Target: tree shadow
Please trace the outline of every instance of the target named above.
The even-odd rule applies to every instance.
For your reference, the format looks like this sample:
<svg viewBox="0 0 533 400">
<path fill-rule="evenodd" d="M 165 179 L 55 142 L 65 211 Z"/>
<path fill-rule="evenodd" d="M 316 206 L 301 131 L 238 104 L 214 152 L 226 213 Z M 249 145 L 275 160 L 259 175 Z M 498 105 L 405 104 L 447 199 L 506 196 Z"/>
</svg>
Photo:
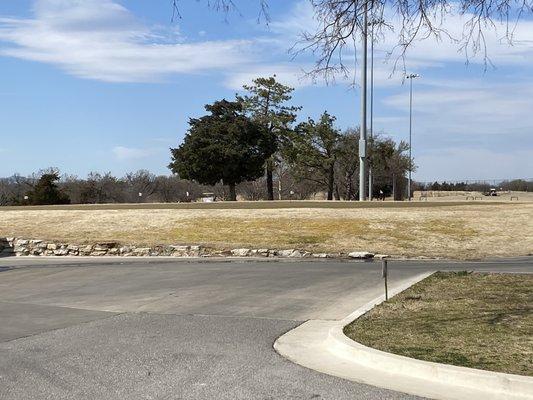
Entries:
<svg viewBox="0 0 533 400">
<path fill-rule="evenodd" d="M 0 237 L 0 258 L 14 256 L 16 255 L 14 249 L 14 244 L 10 242 L 4 237 Z"/>
</svg>

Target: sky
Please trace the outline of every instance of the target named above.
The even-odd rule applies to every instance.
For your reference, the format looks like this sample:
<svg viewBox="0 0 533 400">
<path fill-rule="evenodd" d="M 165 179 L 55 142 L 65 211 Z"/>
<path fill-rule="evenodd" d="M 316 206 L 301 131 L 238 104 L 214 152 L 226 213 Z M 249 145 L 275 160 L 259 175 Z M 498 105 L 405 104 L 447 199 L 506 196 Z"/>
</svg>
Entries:
<svg viewBox="0 0 533 400">
<path fill-rule="evenodd" d="M 203 115 L 205 104 L 224 98 L 230 99 L 254 78 L 276 74 L 278 81 L 295 87 L 292 103 L 303 107 L 298 119 L 317 118 L 325 110 L 336 116 L 339 130 L 360 124 L 360 93 L 357 76 L 339 77 L 333 82 L 305 79 L 315 59 L 311 52 L 295 56 L 290 50 L 304 31 L 314 28 L 313 12 L 307 0 L 270 0 L 269 23 L 259 16 L 258 1 L 237 1 L 239 9 L 226 15 L 207 8 L 204 1 L 180 1 L 180 17 L 173 20 L 170 0 L 7 0 L 0 2 L 0 175 L 27 174 L 48 167 L 58 167 L 61 172 L 84 177 L 89 171 L 110 172 L 119 175 L 139 169 L 147 169 L 158 174 L 169 174 L 170 147 L 177 147 L 187 131 L 189 118 Z M 512 47 L 502 39 L 505 31 L 499 25 L 487 33 L 487 49 L 492 65 L 487 65 L 481 56 L 466 56 L 450 38 L 416 41 L 406 55 L 406 72 L 421 74 L 414 82 L 413 123 L 413 156 L 418 167 L 413 177 L 420 181 L 532 178 L 533 171 L 533 17 L 525 16 L 516 27 Z M 375 46 L 374 131 L 399 141 L 409 139 L 409 88 L 403 77 L 403 68 L 394 69 L 394 57 L 386 57 L 394 44 L 395 32 L 388 32 Z M 454 35 L 460 36 L 465 17 L 452 15 L 441 23 Z"/>
</svg>

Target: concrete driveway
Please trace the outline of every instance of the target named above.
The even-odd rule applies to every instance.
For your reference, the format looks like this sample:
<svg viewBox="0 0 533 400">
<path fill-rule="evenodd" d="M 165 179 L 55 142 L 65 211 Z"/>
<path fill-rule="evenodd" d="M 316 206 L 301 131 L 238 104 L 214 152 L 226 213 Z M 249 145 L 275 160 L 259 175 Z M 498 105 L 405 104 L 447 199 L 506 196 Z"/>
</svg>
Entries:
<svg viewBox="0 0 533 400">
<path fill-rule="evenodd" d="M 412 399 L 416 397 L 346 381 L 318 373 L 293 364 L 278 355 L 271 347 L 276 338 L 309 319 L 340 319 L 383 292 L 379 263 L 365 262 L 314 261 L 232 261 L 157 259 L 7 259 L 0 260 L 0 399 L 311 399 Z M 520 272 L 533 272 L 533 260 L 524 258 L 480 263 L 395 262 L 390 265 L 390 286 L 397 285 L 422 272 L 439 269 L 506 270 Z"/>
</svg>

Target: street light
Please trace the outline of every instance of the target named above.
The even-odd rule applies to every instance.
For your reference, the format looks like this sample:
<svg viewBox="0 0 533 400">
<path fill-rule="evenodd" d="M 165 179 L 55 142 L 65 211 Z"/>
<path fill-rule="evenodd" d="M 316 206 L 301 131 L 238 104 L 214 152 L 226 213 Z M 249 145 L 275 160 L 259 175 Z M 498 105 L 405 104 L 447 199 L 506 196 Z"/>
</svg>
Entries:
<svg viewBox="0 0 533 400">
<path fill-rule="evenodd" d="M 412 113 L 413 91 L 413 84 L 412 86 L 413 79 L 419 78 L 421 76 L 418 74 L 410 74 L 405 77 L 410 80 L 410 90 L 409 113 L 409 158 L 410 166 L 409 164 L 408 187 L 408 200 L 411 201 L 411 184 L 412 180 L 411 176 L 412 172 Z"/>
<path fill-rule="evenodd" d="M 373 134 L 373 109 L 374 87 L 374 26 L 380 24 L 384 23 L 384 19 L 378 20 L 373 20 L 367 24 L 371 27 L 371 55 L 370 78 L 370 139 L 372 144 Z M 373 197 L 373 186 L 372 163 L 369 159 L 368 176 L 368 197 L 371 201 Z"/>
<path fill-rule="evenodd" d="M 361 125 L 360 129 L 359 152 L 360 173 L 359 178 L 359 200 L 362 201 L 366 200 L 366 150 L 367 145 L 366 141 L 367 135 L 367 112 L 366 108 L 367 104 L 367 44 L 368 22 L 368 2 L 365 1 L 364 8 L 364 18 L 362 30 L 362 47 L 363 51 L 361 75 Z"/>
</svg>

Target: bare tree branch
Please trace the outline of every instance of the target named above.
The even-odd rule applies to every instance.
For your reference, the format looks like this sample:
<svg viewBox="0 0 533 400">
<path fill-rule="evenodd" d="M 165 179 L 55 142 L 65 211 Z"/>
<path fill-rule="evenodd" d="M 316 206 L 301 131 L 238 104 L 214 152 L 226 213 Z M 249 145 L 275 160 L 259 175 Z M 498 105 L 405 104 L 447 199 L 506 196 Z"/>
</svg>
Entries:
<svg viewBox="0 0 533 400">
<path fill-rule="evenodd" d="M 307 77 L 315 80 L 318 76 L 332 82 L 338 74 L 345 77 L 353 73 L 357 57 L 357 50 L 363 29 L 363 14 L 366 6 L 369 13 L 369 19 L 375 34 L 375 38 L 383 38 L 386 31 L 394 29 L 393 22 L 387 21 L 387 17 L 398 21 L 396 36 L 398 42 L 388 51 L 387 59 L 394 58 L 393 72 L 400 68 L 405 72 L 405 58 L 408 50 L 416 41 L 433 38 L 439 41 L 445 38 L 456 44 L 459 51 L 465 53 L 466 63 L 474 56 L 481 54 L 486 67 L 492 65 L 487 47 L 486 32 L 495 28 L 497 23 L 505 25 L 505 34 L 502 40 L 512 45 L 518 21 L 527 14 L 533 14 L 533 0 L 344 0 L 308 0 L 313 8 L 316 25 L 309 31 L 302 32 L 300 38 L 290 50 L 294 58 L 303 53 L 311 52 L 316 58 L 315 64 L 312 70 L 306 73 Z M 196 0 L 206 3 L 209 8 L 225 13 L 238 12 L 237 0 Z M 443 23 L 445 18 L 451 15 L 458 15 L 466 17 L 462 33 L 457 37 L 445 28 Z M 270 19 L 269 14 L 268 0 L 257 0 L 259 7 L 258 21 L 264 20 L 268 23 Z M 181 0 L 172 0 L 173 20 L 181 17 L 178 7 Z M 346 64 L 345 59 L 353 60 L 355 64 Z"/>
<path fill-rule="evenodd" d="M 405 55 L 414 42 L 432 37 L 439 41 L 445 37 L 458 45 L 458 51 L 464 52 L 467 62 L 473 56 L 482 54 L 485 66 L 492 65 L 487 47 L 486 32 L 495 28 L 497 22 L 505 25 L 505 35 L 502 39 L 511 46 L 518 20 L 528 13 L 533 13 L 533 0 L 460 0 L 456 2 L 449 0 L 310 0 L 314 10 L 314 15 L 317 28 L 301 34 L 300 40 L 292 49 L 294 56 L 310 51 L 316 56 L 315 67 L 307 74 L 313 78 L 320 76 L 329 81 L 339 74 L 346 77 L 351 71 L 344 62 L 346 53 L 353 59 L 357 54 L 357 48 L 363 29 L 363 16 L 365 5 L 369 9 L 369 18 L 377 35 L 383 37 L 386 30 L 393 29 L 392 22 L 386 20 L 386 16 L 392 17 L 398 20 L 397 43 L 389 52 L 387 58 L 394 57 L 393 73 L 400 66 L 405 72 Z M 452 32 L 443 27 L 445 16 L 460 15 L 467 17 L 462 34 L 458 37 L 454 37 Z"/>
<path fill-rule="evenodd" d="M 209 8 L 214 10 L 218 12 L 222 12 L 226 16 L 231 12 L 235 12 L 240 14 L 239 9 L 236 4 L 234 0 L 195 0 L 199 2 L 204 1 Z M 258 22 L 265 21 L 267 24 L 270 20 L 268 0 L 257 0 L 259 4 L 259 12 L 257 18 Z M 176 19 L 181 19 L 181 15 L 180 11 L 179 6 L 182 0 L 171 0 L 172 12 L 172 19 L 173 23 Z"/>
</svg>

